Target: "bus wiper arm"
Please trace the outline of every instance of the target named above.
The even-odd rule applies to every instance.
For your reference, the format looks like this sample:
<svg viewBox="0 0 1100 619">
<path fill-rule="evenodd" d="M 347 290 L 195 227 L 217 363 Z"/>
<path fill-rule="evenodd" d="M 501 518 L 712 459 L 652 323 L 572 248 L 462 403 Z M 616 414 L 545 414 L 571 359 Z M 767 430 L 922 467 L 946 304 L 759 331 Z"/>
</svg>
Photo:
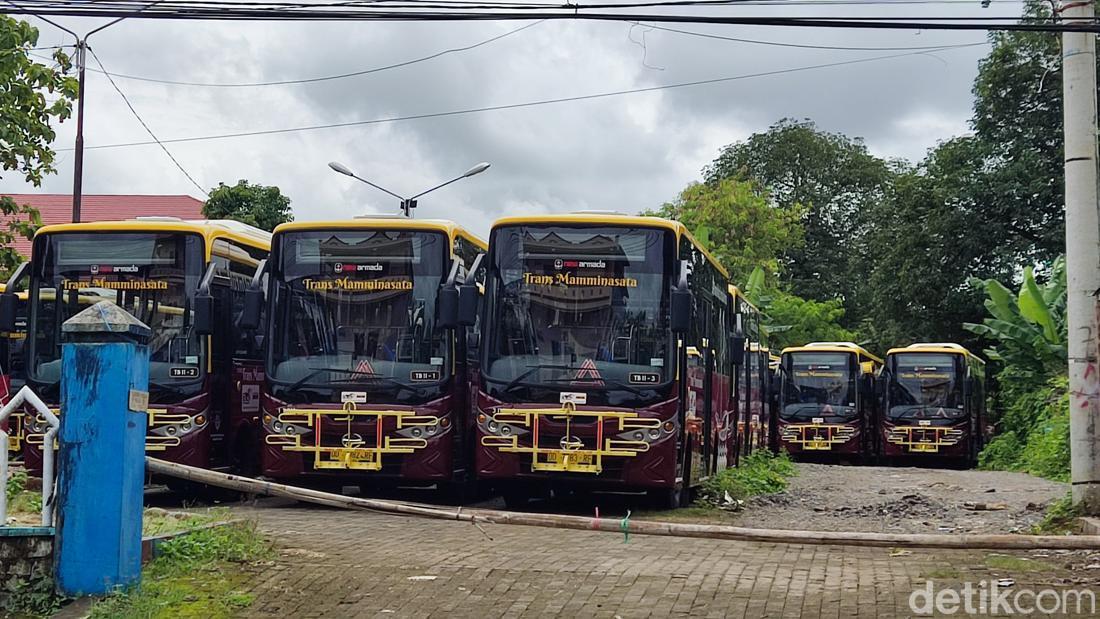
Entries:
<svg viewBox="0 0 1100 619">
<path fill-rule="evenodd" d="M 537 364 L 527 366 L 526 370 L 508 382 L 501 390 L 507 392 L 516 386 L 529 376 L 534 373 L 542 369 L 552 369 L 571 370 L 580 369 L 564 364 Z"/>
<path fill-rule="evenodd" d="M 311 371 L 306 375 L 287 388 L 288 391 L 295 391 L 311 379 L 324 372 L 329 372 L 361 376 L 365 376 L 371 379 L 382 380 L 406 389 L 417 389 L 418 387 L 401 381 L 393 377 L 381 375 L 375 372 L 340 368 L 310 368 Z"/>
<path fill-rule="evenodd" d="M 570 378 L 560 378 L 556 379 L 550 379 L 545 382 L 560 383 L 578 383 L 578 386 L 583 386 L 586 382 L 590 384 L 599 381 L 614 388 L 625 390 L 639 396 L 644 395 L 642 391 L 630 385 L 618 381 L 601 378 L 584 379 Z"/>
<path fill-rule="evenodd" d="M 336 372 L 350 374 L 363 374 L 374 375 L 374 372 L 359 371 L 355 370 L 340 368 L 309 368 L 311 371 L 287 388 L 288 391 L 295 391 L 311 379 L 324 372 Z"/>
</svg>

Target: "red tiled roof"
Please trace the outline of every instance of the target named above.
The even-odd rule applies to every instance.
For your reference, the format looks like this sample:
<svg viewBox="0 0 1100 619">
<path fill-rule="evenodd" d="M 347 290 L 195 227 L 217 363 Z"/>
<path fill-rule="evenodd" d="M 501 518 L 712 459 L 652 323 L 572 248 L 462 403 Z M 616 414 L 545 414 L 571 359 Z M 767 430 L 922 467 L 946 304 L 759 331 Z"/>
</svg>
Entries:
<svg viewBox="0 0 1100 619">
<path fill-rule="evenodd" d="M 87 222 L 131 219 L 140 216 L 173 216 L 185 219 L 204 219 L 201 213 L 202 201 L 186 195 L 83 195 L 81 203 L 81 221 Z M 26 204 L 38 209 L 43 225 L 67 223 L 72 219 L 72 194 L 3 194 L 19 204 Z M 13 245 L 22 255 L 30 257 L 31 245 L 30 239 L 17 238 Z M 0 226 L 10 221 L 10 216 L 0 214 Z"/>
</svg>

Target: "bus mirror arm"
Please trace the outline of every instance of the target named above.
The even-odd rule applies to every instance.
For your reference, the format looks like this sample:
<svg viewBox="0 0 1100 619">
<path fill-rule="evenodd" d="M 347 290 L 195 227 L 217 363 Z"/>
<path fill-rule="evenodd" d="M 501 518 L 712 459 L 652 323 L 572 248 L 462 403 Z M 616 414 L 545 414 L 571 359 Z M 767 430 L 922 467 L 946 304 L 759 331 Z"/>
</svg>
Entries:
<svg viewBox="0 0 1100 619">
<path fill-rule="evenodd" d="M 24 276 L 27 272 L 29 267 L 30 262 L 24 261 L 19 264 L 12 273 L 6 284 L 5 291 L 0 297 L 0 332 L 12 333 L 16 330 L 16 326 L 18 309 L 18 299 L 16 293 L 16 287 L 18 283 Z"/>
<path fill-rule="evenodd" d="M 209 262 L 199 285 L 194 300 L 194 331 L 201 336 L 208 336 L 213 334 L 214 318 L 214 299 L 210 292 L 210 287 L 215 273 L 215 262 Z"/>
<path fill-rule="evenodd" d="M 741 333 L 738 332 L 731 335 L 729 342 L 730 357 L 734 366 L 743 366 L 746 350 L 745 351 L 746 337 Z"/>
<path fill-rule="evenodd" d="M 671 294 L 670 315 L 671 330 L 676 333 L 684 333 L 690 329 L 692 310 L 692 298 L 689 286 L 687 261 L 680 261 L 679 280 Z"/>
<path fill-rule="evenodd" d="M 259 327 L 263 308 L 264 293 L 263 286 L 263 276 L 267 267 L 267 260 L 263 258 L 258 265 L 249 288 L 245 290 L 243 308 L 238 324 L 241 329 L 248 330 L 254 330 Z"/>
<path fill-rule="evenodd" d="M 6 283 L 5 291 L 14 292 L 19 282 L 27 273 L 30 264 L 27 260 L 19 264 L 13 271 Z"/>
<path fill-rule="evenodd" d="M 460 326 L 469 327 L 475 324 L 480 303 L 481 295 L 476 282 L 475 276 L 484 257 L 484 253 L 479 253 L 475 259 L 466 275 L 466 280 L 459 289 L 457 321 Z"/>
<path fill-rule="evenodd" d="M 455 329 L 458 325 L 459 290 L 456 283 L 460 267 L 459 259 L 454 259 L 448 277 L 440 286 L 437 303 L 438 313 L 438 327 L 445 329 Z"/>
<path fill-rule="evenodd" d="M 11 333 L 16 332 L 17 295 L 13 292 L 4 292 L 0 297 L 0 332 Z"/>
</svg>

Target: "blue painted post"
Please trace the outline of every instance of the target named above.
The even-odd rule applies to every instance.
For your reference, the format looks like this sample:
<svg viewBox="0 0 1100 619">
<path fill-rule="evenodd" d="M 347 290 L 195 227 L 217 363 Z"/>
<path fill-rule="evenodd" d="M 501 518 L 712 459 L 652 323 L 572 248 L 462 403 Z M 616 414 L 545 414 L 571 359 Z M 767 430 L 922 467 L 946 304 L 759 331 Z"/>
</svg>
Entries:
<svg viewBox="0 0 1100 619">
<path fill-rule="evenodd" d="M 60 593 L 70 596 L 102 594 L 140 582 L 144 453 L 148 400 L 148 327 L 114 304 L 104 300 L 77 314 L 62 326 L 65 341 L 62 353 L 61 405 L 58 464 L 57 519 L 54 558 L 55 584 Z"/>
</svg>

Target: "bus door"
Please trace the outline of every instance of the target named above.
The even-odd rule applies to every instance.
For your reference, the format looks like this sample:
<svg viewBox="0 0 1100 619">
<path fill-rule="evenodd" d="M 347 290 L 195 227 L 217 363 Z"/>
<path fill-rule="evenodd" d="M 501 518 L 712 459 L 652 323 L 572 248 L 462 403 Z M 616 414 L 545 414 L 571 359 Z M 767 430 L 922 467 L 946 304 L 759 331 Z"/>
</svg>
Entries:
<svg viewBox="0 0 1100 619">
<path fill-rule="evenodd" d="M 686 345 L 686 365 L 685 442 L 684 447 L 689 466 L 689 473 L 684 482 L 685 487 L 691 486 L 701 477 L 705 475 L 706 427 L 705 420 L 708 409 L 706 387 L 710 379 L 704 356 L 705 346 Z"/>
</svg>

